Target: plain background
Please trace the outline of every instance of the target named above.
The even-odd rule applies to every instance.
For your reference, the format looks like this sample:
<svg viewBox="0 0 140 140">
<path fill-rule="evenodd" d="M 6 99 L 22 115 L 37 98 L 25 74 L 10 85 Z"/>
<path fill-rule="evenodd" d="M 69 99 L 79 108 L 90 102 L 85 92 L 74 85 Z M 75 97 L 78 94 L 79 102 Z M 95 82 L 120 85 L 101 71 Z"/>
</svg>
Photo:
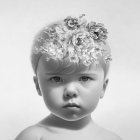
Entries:
<svg viewBox="0 0 140 140">
<path fill-rule="evenodd" d="M 109 75 L 109 84 L 104 98 L 100 100 L 99 104 L 92 116 L 95 121 L 104 127 L 116 132 L 118 134 L 125 140 L 139 140 L 140 138 L 140 88 L 140 21 L 140 0 L 65 0 L 0 0 L 0 93 L 0 140 L 12 140 L 25 128 L 39 121 L 49 113 L 41 97 L 36 92 L 32 77 L 33 77 L 33 73 L 30 62 L 30 50 L 34 36 L 43 26 L 52 21 L 55 21 L 64 18 L 69 15 L 79 16 L 84 13 L 87 19 L 104 23 L 109 33 L 108 38 L 112 51 L 113 58 Z"/>
</svg>

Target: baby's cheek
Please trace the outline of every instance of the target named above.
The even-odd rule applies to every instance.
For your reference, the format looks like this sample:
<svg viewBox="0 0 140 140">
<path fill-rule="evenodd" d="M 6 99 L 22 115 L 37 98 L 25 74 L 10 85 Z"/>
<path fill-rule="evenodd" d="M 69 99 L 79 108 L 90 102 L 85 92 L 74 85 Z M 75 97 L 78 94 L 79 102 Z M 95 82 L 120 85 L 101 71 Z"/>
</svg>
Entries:
<svg viewBox="0 0 140 140">
<path fill-rule="evenodd" d="M 63 94 L 62 95 L 62 90 L 58 88 L 52 88 L 48 90 L 49 91 L 45 93 L 44 97 L 47 103 L 51 104 L 55 104 L 53 105 L 58 104 L 60 103 L 58 102 L 61 102 Z"/>
<path fill-rule="evenodd" d="M 51 95 L 51 92 L 43 96 L 44 100 L 45 103 L 47 108 L 52 112 L 54 111 L 52 110 L 56 110 L 60 105 L 61 101 L 58 97 L 58 96 L 52 93 Z"/>
<path fill-rule="evenodd" d="M 84 94 L 83 98 L 83 102 L 85 103 L 87 107 L 91 108 L 95 108 L 97 105 L 99 101 L 100 95 L 100 90 L 96 89 L 92 90 Z"/>
</svg>

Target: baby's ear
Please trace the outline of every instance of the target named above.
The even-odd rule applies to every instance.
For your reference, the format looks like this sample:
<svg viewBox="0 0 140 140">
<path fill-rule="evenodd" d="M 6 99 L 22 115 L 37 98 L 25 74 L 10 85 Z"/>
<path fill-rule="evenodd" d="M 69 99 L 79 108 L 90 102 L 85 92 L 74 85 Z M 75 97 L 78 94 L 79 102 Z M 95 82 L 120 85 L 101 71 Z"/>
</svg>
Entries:
<svg viewBox="0 0 140 140">
<path fill-rule="evenodd" d="M 40 96 L 42 96 L 41 91 L 39 86 L 38 79 L 36 76 L 33 76 L 33 80 L 35 84 L 36 88 L 37 91 Z"/>
<path fill-rule="evenodd" d="M 104 80 L 103 87 L 100 97 L 101 98 L 103 98 L 108 84 L 109 80 L 108 78 Z"/>
</svg>

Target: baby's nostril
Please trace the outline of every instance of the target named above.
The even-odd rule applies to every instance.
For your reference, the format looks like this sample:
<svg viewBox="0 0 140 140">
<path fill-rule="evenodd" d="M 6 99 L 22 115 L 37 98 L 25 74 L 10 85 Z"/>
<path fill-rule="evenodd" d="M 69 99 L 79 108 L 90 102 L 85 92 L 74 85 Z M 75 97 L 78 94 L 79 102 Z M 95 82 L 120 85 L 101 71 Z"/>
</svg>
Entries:
<svg viewBox="0 0 140 140">
<path fill-rule="evenodd" d="M 75 92 L 66 92 L 64 96 L 68 98 L 72 97 L 76 97 L 77 96 Z"/>
<path fill-rule="evenodd" d="M 66 97 L 70 97 L 69 93 L 68 95 L 67 93 Z"/>
</svg>

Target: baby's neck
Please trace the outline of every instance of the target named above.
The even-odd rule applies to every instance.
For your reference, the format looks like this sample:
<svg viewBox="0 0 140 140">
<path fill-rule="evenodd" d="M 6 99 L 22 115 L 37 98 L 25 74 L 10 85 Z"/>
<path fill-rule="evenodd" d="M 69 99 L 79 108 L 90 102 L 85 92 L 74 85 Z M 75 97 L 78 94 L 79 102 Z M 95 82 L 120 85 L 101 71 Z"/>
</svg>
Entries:
<svg viewBox="0 0 140 140">
<path fill-rule="evenodd" d="M 91 115 L 85 117 L 79 120 L 75 121 L 67 121 L 56 116 L 52 114 L 51 114 L 40 123 L 43 124 L 44 124 L 48 126 L 53 127 L 57 129 L 57 127 L 60 131 L 60 129 L 75 130 L 80 130 L 85 129 L 91 126 L 92 123 L 93 125 L 93 122 L 91 118 Z"/>
</svg>

